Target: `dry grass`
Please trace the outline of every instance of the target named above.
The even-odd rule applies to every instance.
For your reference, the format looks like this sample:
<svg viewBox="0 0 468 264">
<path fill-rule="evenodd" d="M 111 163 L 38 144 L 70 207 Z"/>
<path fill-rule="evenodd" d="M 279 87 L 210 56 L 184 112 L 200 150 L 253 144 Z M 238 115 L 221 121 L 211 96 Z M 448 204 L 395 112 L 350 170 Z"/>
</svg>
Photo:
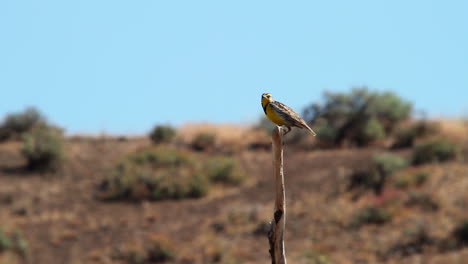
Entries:
<svg viewBox="0 0 468 264">
<path fill-rule="evenodd" d="M 84 137 L 66 141 L 65 148 L 68 157 L 61 175 L 41 174 L 20 170 L 26 163 L 19 153 L 19 143 L 0 143 L 0 223 L 10 229 L 21 230 L 29 244 L 29 259 L 25 260 L 9 253 L 0 253 L 0 263 L 51 263 L 127 263 L 120 254 L 138 241 L 148 241 L 150 233 L 167 238 L 175 248 L 174 259 L 165 263 L 268 263 L 269 259 L 267 238 L 262 233 L 264 223 L 270 220 L 273 203 L 271 152 L 240 148 L 239 153 L 233 155 L 246 170 L 249 178 L 245 184 L 231 188 L 216 186 L 213 195 L 199 199 L 185 199 L 177 201 L 103 203 L 94 197 L 96 185 L 108 176 L 108 172 L 118 160 L 129 153 L 147 148 L 152 143 L 146 138 L 124 140 L 107 137 L 90 138 Z M 379 197 L 369 191 L 356 198 L 346 188 L 353 170 L 366 166 L 375 154 L 383 152 L 381 148 L 301 151 L 291 145 L 285 144 L 285 166 L 287 210 L 285 242 L 288 259 L 291 263 L 430 263 L 464 263 L 468 256 L 468 248 L 441 249 L 459 222 L 468 217 L 468 162 L 458 160 L 403 169 L 394 178 L 407 175 L 411 177 L 421 172 L 428 172 L 426 179 L 418 184 L 409 184 L 404 188 L 395 188 L 392 182 L 388 183 Z M 385 208 L 392 216 L 391 220 L 380 225 L 363 225 L 358 229 L 350 228 L 349 224 L 356 211 L 367 206 Z M 249 134 L 247 129 L 228 126 L 215 127 L 203 126 L 219 134 L 220 143 L 227 139 L 240 142 Z M 426 210 L 420 206 L 407 206 L 410 192 L 423 193 L 438 203 L 438 210 Z M 466 140 L 464 125 L 442 124 L 441 134 L 459 140 Z M 181 127 L 181 133 L 186 141 L 201 130 Z M 409 253 L 402 249 L 413 245 L 418 250 Z M 259 139 L 269 142 L 269 135 L 258 135 Z M 420 242 L 423 236 L 430 238 L 433 243 Z M 411 154 L 408 150 L 396 153 L 405 156 Z M 201 153 L 208 157 L 212 153 Z"/>
<path fill-rule="evenodd" d="M 238 142 L 242 141 L 242 136 L 247 132 L 248 128 L 233 124 L 221 124 L 221 125 L 209 123 L 189 123 L 182 126 L 177 130 L 180 136 L 185 142 L 189 142 L 193 140 L 196 135 L 207 132 L 216 134 L 219 141 L 218 143 L 224 143 L 233 141 Z"/>
<path fill-rule="evenodd" d="M 468 140 L 468 124 L 466 121 L 460 120 L 451 120 L 446 119 L 442 120 L 438 120 L 438 122 L 440 126 L 441 134 L 457 142 L 464 142 Z"/>
</svg>

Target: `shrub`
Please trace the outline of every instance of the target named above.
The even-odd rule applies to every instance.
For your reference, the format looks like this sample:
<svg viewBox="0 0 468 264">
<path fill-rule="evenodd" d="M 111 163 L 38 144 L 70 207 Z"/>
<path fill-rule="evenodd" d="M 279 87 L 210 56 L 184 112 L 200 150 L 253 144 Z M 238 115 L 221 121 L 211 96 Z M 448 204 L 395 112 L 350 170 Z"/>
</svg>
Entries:
<svg viewBox="0 0 468 264">
<path fill-rule="evenodd" d="M 227 157 L 219 157 L 210 159 L 205 162 L 200 162 L 196 156 L 180 151 L 174 149 L 162 148 L 156 149 L 152 148 L 133 153 L 123 158 L 115 166 L 110 176 L 99 185 L 100 197 L 106 200 L 158 200 L 192 198 L 198 198 L 207 194 L 211 186 L 212 182 L 222 182 L 228 184 L 236 185 L 241 183 L 245 176 L 236 161 Z"/>
<path fill-rule="evenodd" d="M 393 93 L 389 92 L 375 92 L 370 95 L 371 99 L 367 110 L 369 115 L 375 116 L 383 125 L 386 132 L 391 132 L 396 126 L 400 122 L 408 118 L 410 115 L 412 108 L 411 102 L 406 101 L 397 95 Z"/>
<path fill-rule="evenodd" d="M 23 137 L 23 143 L 21 152 L 27 160 L 28 166 L 29 169 L 38 170 L 54 170 L 60 167 L 64 157 L 63 146 L 63 139 L 59 131 L 53 128 L 43 125 L 35 127 L 31 132 L 26 133 Z"/>
<path fill-rule="evenodd" d="M 32 130 L 32 128 L 38 125 L 46 123 L 45 117 L 35 108 L 29 107 L 22 112 L 9 114 L 0 126 L 0 140 L 6 140 L 12 138 L 18 138 L 25 133 Z"/>
<path fill-rule="evenodd" d="M 411 184 L 410 179 L 406 176 L 408 175 L 404 175 L 404 176 L 399 177 L 394 181 L 393 185 L 395 188 L 404 189 L 408 188 Z"/>
<path fill-rule="evenodd" d="M 429 211 L 435 211 L 439 209 L 439 205 L 438 204 L 432 197 L 432 196 L 426 193 L 418 191 L 414 191 L 409 193 L 409 196 L 405 204 L 408 206 L 412 207 L 413 206 L 417 206 L 424 210 Z"/>
<path fill-rule="evenodd" d="M 201 174 L 201 173 L 197 175 L 193 176 L 189 182 L 189 187 L 187 193 L 189 197 L 198 198 L 205 196 L 209 191 L 211 184 L 208 178 Z"/>
<path fill-rule="evenodd" d="M 0 252 L 10 249 L 13 247 L 13 243 L 10 237 L 1 229 L 0 230 Z"/>
<path fill-rule="evenodd" d="M 390 221 L 391 217 L 390 213 L 386 210 L 384 208 L 380 208 L 373 206 L 367 206 L 358 211 L 353 214 L 351 218 L 350 225 L 353 228 L 359 228 L 364 225 L 371 224 L 376 224 L 378 225 L 383 224 L 389 221 Z"/>
<path fill-rule="evenodd" d="M 364 146 L 384 137 L 387 134 L 391 133 L 398 124 L 409 117 L 412 108 L 411 104 L 392 93 L 386 92 L 382 93 L 378 92 L 371 92 L 364 88 L 353 89 L 350 93 L 333 93 L 327 92 L 324 94 L 325 100 L 324 104 L 313 104 L 305 109 L 304 114 L 306 121 L 318 124 L 317 133 L 319 139 L 332 140 L 337 145 L 341 145 L 346 141 L 359 146 Z"/>
<path fill-rule="evenodd" d="M 453 235 L 460 246 L 468 246 L 468 219 L 466 219 L 456 226 L 453 231 Z"/>
<path fill-rule="evenodd" d="M 414 181 L 415 185 L 419 186 L 426 182 L 429 176 L 429 173 L 425 172 L 419 172 L 414 175 Z"/>
<path fill-rule="evenodd" d="M 214 133 L 206 132 L 202 132 L 198 134 L 197 134 L 192 141 L 191 145 L 194 150 L 199 151 L 203 151 L 208 150 L 214 148 L 216 140 L 216 137 Z"/>
<path fill-rule="evenodd" d="M 437 139 L 429 142 L 424 143 L 417 146 L 413 152 L 413 164 L 417 165 L 426 163 L 435 162 L 441 162 L 450 160 L 455 159 L 458 151 L 456 145 L 446 140 L 442 139 Z"/>
<path fill-rule="evenodd" d="M 4 232 L 0 227 L 0 254 L 1 252 L 10 250 L 15 252 L 21 256 L 25 256 L 27 252 L 28 248 L 28 246 L 27 242 L 23 237 L 21 233 L 17 232 L 12 233 L 8 233 Z"/>
<path fill-rule="evenodd" d="M 413 129 L 415 131 L 416 137 L 423 137 L 433 135 L 437 133 L 440 129 L 440 124 L 439 124 L 435 122 L 430 122 L 426 120 L 421 120 L 414 124 Z"/>
<path fill-rule="evenodd" d="M 173 127 L 169 126 L 159 125 L 154 127 L 149 136 L 153 143 L 157 144 L 169 142 L 173 140 L 176 134 L 176 130 Z"/>
<path fill-rule="evenodd" d="M 253 234 L 257 236 L 267 236 L 267 235 L 271 228 L 271 224 L 270 223 L 265 221 L 260 221 L 256 226 L 253 231 Z"/>
<path fill-rule="evenodd" d="M 348 188 L 350 190 L 354 189 L 358 189 L 360 188 L 365 190 L 369 189 L 373 189 L 376 193 L 379 184 L 382 180 L 380 175 L 373 169 L 370 169 L 366 170 L 358 170 L 354 172 L 351 176 L 350 182 Z"/>
<path fill-rule="evenodd" d="M 333 263 L 329 256 L 327 254 L 319 252 L 320 251 L 310 250 L 306 250 L 303 255 L 306 260 L 305 264 L 306 263 L 321 264 L 329 264 Z"/>
<path fill-rule="evenodd" d="M 412 126 L 398 131 L 395 136 L 395 141 L 393 144 L 392 148 L 396 149 L 413 147 L 415 140 L 419 137 L 424 137 L 436 133 L 438 129 L 436 125 L 423 120 L 418 122 Z"/>
<path fill-rule="evenodd" d="M 328 143 L 335 142 L 336 138 L 338 135 L 338 129 L 327 121 L 326 119 L 320 119 L 315 123 L 317 123 L 314 127 L 314 131 L 316 131 L 318 140 Z"/>
<path fill-rule="evenodd" d="M 414 254 L 418 254 L 422 253 L 427 246 L 434 244 L 435 240 L 434 238 L 430 236 L 427 225 L 423 222 L 418 222 L 417 224 L 406 229 L 396 243 L 383 253 L 381 257 L 385 259 L 397 256 L 402 257 L 406 257 Z"/>
<path fill-rule="evenodd" d="M 419 186 L 426 182 L 429 176 L 429 174 L 428 173 L 423 171 L 424 172 L 419 172 L 412 174 L 408 174 L 402 175 L 394 182 L 394 186 L 398 188 L 405 188 L 413 186 Z"/>
<path fill-rule="evenodd" d="M 232 158 L 228 157 L 217 157 L 209 160 L 206 166 L 206 171 L 210 180 L 214 182 L 229 184 L 236 185 L 240 184 L 245 178 L 245 172 L 241 171 L 239 165 L 238 167 L 237 161 Z"/>
<path fill-rule="evenodd" d="M 392 148 L 396 149 L 405 148 L 409 148 L 413 146 L 416 136 L 415 130 L 412 128 L 406 128 L 408 129 L 404 129 L 397 132 L 395 137 L 395 141 L 393 144 Z"/>
<path fill-rule="evenodd" d="M 385 137 L 385 132 L 383 127 L 381 123 L 375 118 L 370 118 L 365 124 L 362 128 L 362 131 L 355 136 L 355 140 L 358 144 L 359 145 L 367 145 L 371 142 L 373 142 L 377 140 L 379 140 Z"/>
<path fill-rule="evenodd" d="M 210 187 L 210 183 L 206 176 L 199 174 L 192 174 L 191 170 L 181 169 L 174 169 L 176 170 L 163 171 L 156 175 L 156 179 L 152 181 L 152 188 L 149 194 L 151 200 L 177 199 L 192 198 L 198 198 L 207 194 Z"/>
<path fill-rule="evenodd" d="M 385 154 L 379 154 L 375 156 L 374 157 L 374 163 L 376 168 L 379 173 L 386 175 L 391 175 L 397 171 L 406 167 L 407 165 L 407 161 L 402 158 L 396 155 L 388 153 L 383 153 Z"/>
<path fill-rule="evenodd" d="M 108 200 L 123 199 L 138 200 L 147 199 L 154 200 L 192 198 L 200 197 L 206 194 L 209 188 L 209 182 L 206 176 L 202 174 L 201 167 L 195 161 L 194 157 L 186 153 L 172 149 L 148 149 L 135 153 L 130 154 L 117 163 L 110 177 L 100 184 L 100 189 L 105 194 L 101 197 Z"/>
<path fill-rule="evenodd" d="M 151 234 L 144 245 L 138 245 L 132 246 L 126 249 L 122 256 L 128 264 L 135 264 L 164 263 L 173 260 L 175 257 L 175 249 L 172 242 L 170 240 L 163 236 L 155 234 Z"/>
<path fill-rule="evenodd" d="M 195 162 L 195 158 L 187 153 L 173 149 L 168 148 L 154 149 L 151 148 L 138 152 L 132 154 L 127 157 L 130 162 L 135 164 L 142 165 L 147 165 L 154 169 L 161 168 L 165 168 L 187 166 L 193 166 Z"/>
<path fill-rule="evenodd" d="M 128 264 L 146 264 L 147 262 L 147 258 L 146 253 L 143 248 L 133 247 L 134 248 L 129 248 L 125 254 L 125 258 Z"/>
<path fill-rule="evenodd" d="M 376 194 L 380 194 L 383 188 L 388 177 L 392 176 L 397 171 L 406 167 L 407 163 L 404 159 L 398 156 L 387 153 L 382 154 L 378 154 L 373 157 L 373 161 L 369 169 L 365 170 L 361 170 L 354 172 L 351 176 L 351 181 L 348 189 L 353 189 L 359 187 L 366 189 L 373 189 Z"/>
<path fill-rule="evenodd" d="M 172 260 L 175 256 L 175 251 L 174 247 L 169 239 L 165 237 L 160 235 L 153 234 L 149 237 L 148 248 L 148 261 L 151 263 L 160 263 Z"/>
</svg>

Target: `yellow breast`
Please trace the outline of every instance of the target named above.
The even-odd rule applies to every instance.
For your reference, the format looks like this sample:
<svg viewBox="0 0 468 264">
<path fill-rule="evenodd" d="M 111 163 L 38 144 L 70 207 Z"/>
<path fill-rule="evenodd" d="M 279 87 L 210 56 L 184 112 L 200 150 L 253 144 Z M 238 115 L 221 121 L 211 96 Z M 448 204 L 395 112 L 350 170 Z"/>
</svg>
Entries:
<svg viewBox="0 0 468 264">
<path fill-rule="evenodd" d="M 267 105 L 266 110 L 266 114 L 269 119 L 276 124 L 281 126 L 282 125 L 286 125 L 287 123 L 275 112 L 271 106 L 272 105 Z"/>
</svg>

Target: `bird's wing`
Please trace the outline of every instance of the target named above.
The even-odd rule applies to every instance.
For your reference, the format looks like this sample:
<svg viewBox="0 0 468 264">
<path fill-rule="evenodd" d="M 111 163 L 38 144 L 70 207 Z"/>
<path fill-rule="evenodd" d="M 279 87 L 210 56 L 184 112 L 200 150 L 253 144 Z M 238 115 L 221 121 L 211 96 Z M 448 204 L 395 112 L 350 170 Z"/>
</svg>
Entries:
<svg viewBox="0 0 468 264">
<path fill-rule="evenodd" d="M 316 134 L 307 124 L 304 119 L 300 117 L 298 113 L 296 112 L 291 108 L 277 101 L 273 101 L 275 102 L 270 103 L 274 111 L 276 111 L 281 117 L 284 120 L 290 125 L 288 126 L 295 126 L 300 128 L 304 128 L 310 131 L 310 133 L 314 136 L 316 136 Z"/>
<path fill-rule="evenodd" d="M 272 107 L 282 118 L 293 126 L 304 127 L 305 121 L 301 118 L 297 112 L 296 112 L 291 108 L 280 102 L 276 101 L 275 101 L 271 103 L 270 103 Z"/>
</svg>

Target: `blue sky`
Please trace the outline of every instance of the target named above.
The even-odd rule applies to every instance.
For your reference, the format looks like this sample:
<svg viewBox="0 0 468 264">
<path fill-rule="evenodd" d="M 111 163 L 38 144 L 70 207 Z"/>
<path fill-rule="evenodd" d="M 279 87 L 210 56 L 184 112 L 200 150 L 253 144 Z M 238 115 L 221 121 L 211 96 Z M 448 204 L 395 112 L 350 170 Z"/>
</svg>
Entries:
<svg viewBox="0 0 468 264">
<path fill-rule="evenodd" d="M 72 132 L 145 133 L 156 123 L 180 124 L 197 121 L 246 123 L 256 121 L 261 114 L 260 94 L 269 91 L 277 99 L 300 111 L 309 103 L 320 100 L 323 90 L 345 91 L 354 86 L 364 85 L 377 90 L 391 90 L 414 102 L 416 108 L 425 110 L 432 116 L 464 116 L 468 111 L 468 1 L 173 1 L 120 1 L 116 0 L 48 1 L 32 1 L 2 0 L 0 4 L 0 119 L 7 113 L 21 110 L 30 105 L 37 106 L 54 122 Z"/>
</svg>

